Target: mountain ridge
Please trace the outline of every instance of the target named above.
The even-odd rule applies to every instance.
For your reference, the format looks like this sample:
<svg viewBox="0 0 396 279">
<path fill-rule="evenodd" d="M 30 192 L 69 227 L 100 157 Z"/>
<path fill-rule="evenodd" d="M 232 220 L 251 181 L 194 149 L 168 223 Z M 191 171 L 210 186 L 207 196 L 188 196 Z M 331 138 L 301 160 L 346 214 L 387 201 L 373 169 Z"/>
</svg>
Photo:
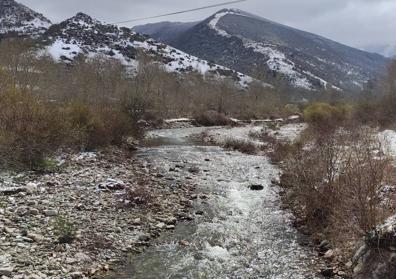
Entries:
<svg viewBox="0 0 396 279">
<path fill-rule="evenodd" d="M 380 55 L 353 48 L 320 36 L 275 22 L 238 9 L 223 9 L 200 22 L 182 23 L 165 22 L 129 28 L 103 23 L 83 13 L 78 13 L 74 16 L 54 25 L 41 14 L 13 0 L 0 0 L 0 36 L 30 36 L 42 42 L 44 52 L 57 61 L 69 63 L 81 55 L 92 57 L 99 55 L 118 60 L 126 66 L 137 69 L 137 54 L 142 52 L 152 57 L 169 72 L 181 73 L 198 72 L 203 75 L 212 74 L 221 78 L 231 78 L 243 87 L 247 87 L 249 83 L 256 79 L 262 80 L 267 84 L 285 83 L 299 89 L 314 91 L 326 89 L 361 91 L 369 81 L 374 81 L 382 77 L 385 72 L 386 65 L 390 60 Z M 146 36 L 135 32 L 137 30 L 147 34 Z"/>
<path fill-rule="evenodd" d="M 136 71 L 138 66 L 138 55 L 143 53 L 152 59 L 165 70 L 177 74 L 196 72 L 204 76 L 210 75 L 218 79 L 231 79 L 242 88 L 246 88 L 254 79 L 231 69 L 200 59 L 148 37 L 134 32 L 129 28 L 104 23 L 84 13 L 80 12 L 70 18 L 56 24 L 52 24 L 44 16 L 13 0 L 0 0 L 0 7 L 5 8 L 0 11 L 1 24 L 0 29 L 0 37 L 31 37 L 40 43 L 39 55 L 47 55 L 59 62 L 71 63 L 77 58 L 82 55 L 88 58 L 100 56 L 120 61 L 130 71 Z"/>
<path fill-rule="evenodd" d="M 44 33 L 49 27 L 52 24 L 51 21 L 41 14 L 32 10 L 24 5 L 17 2 L 13 0 L 0 0 L 0 34 L 3 35 L 13 34 L 20 35 L 28 35 L 35 36 Z"/>
<path fill-rule="evenodd" d="M 256 68 L 264 68 L 262 72 L 266 77 L 267 81 L 272 80 L 282 79 L 296 87 L 313 90 L 328 88 L 351 90 L 361 90 L 369 80 L 377 79 L 383 73 L 388 59 L 378 54 L 373 54 L 347 46 L 317 35 L 265 19 L 237 9 L 223 9 L 185 31 L 173 36 L 177 39 L 162 38 L 166 43 L 193 55 L 236 70 L 246 74 L 251 74 L 252 66 Z M 132 28 L 143 33 L 153 33 L 156 29 L 151 24 L 151 32 L 146 32 L 145 26 L 139 26 Z M 158 28 L 163 27 L 159 23 Z"/>
</svg>

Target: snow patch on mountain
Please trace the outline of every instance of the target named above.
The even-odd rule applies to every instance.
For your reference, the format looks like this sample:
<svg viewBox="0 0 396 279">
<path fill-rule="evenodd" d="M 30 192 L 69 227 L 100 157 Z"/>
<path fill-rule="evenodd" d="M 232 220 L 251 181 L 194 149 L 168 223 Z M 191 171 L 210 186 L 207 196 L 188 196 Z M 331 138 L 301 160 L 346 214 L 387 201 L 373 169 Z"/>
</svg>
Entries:
<svg viewBox="0 0 396 279">
<path fill-rule="evenodd" d="M 12 0 L 2 0 L 0 3 L 0 34 L 15 33 L 19 35 L 36 35 L 44 33 L 50 26 L 51 22 L 41 14 L 35 12 L 27 7 Z"/>
<path fill-rule="evenodd" d="M 245 42 L 244 44 L 246 48 L 249 48 L 258 53 L 265 54 L 268 58 L 267 64 L 270 70 L 282 73 L 289 79 L 294 86 L 310 90 L 314 89 L 311 82 L 303 75 L 296 70 L 296 67 L 294 62 L 287 59 L 285 54 L 278 50 L 274 46 L 266 45 L 261 43 L 253 42 Z"/>
<path fill-rule="evenodd" d="M 68 43 L 61 39 L 56 39 L 51 45 L 47 47 L 47 54 L 49 54 L 54 60 L 59 61 L 63 59 L 61 58 L 66 58 L 70 60 L 70 61 L 74 59 L 76 56 L 82 52 L 81 48 L 76 44 L 72 44 Z"/>
<path fill-rule="evenodd" d="M 294 62 L 287 58 L 285 54 L 276 48 L 276 46 L 268 44 L 260 43 L 247 39 L 241 36 L 233 36 L 218 26 L 219 21 L 226 15 L 234 15 L 250 17 L 242 11 L 231 9 L 229 10 L 223 10 L 215 14 L 207 25 L 219 35 L 228 38 L 235 37 L 239 38 L 247 49 L 251 49 L 255 52 L 265 55 L 268 59 L 266 63 L 270 70 L 280 73 L 285 76 L 288 81 L 294 86 L 300 88 L 308 90 L 315 90 L 315 87 L 310 80 L 311 79 L 317 80 L 326 90 L 330 83 L 308 71 L 299 71 Z M 332 85 L 332 89 L 343 91 L 337 87 Z"/>
<path fill-rule="evenodd" d="M 223 10 L 215 14 L 211 20 L 209 21 L 208 26 L 215 31 L 218 35 L 226 37 L 232 37 L 232 35 L 231 35 L 224 30 L 220 28 L 217 26 L 220 19 L 227 15 L 235 15 L 248 17 L 242 11 L 235 9 L 225 9 L 227 10 Z"/>
<path fill-rule="evenodd" d="M 84 55 L 89 58 L 93 58 L 99 55 L 118 60 L 132 71 L 136 71 L 138 66 L 137 57 L 140 51 L 154 58 L 166 71 L 178 73 L 197 72 L 203 75 L 209 74 L 214 76 L 219 79 L 230 78 L 234 80 L 242 87 L 247 87 L 253 80 L 252 78 L 243 74 L 222 66 L 217 65 L 198 58 L 142 35 L 136 33 L 127 28 L 120 28 L 116 26 L 102 23 L 93 19 L 87 15 L 80 13 L 74 17 L 52 27 L 47 33 L 50 43 L 43 52 L 57 61 L 62 61 L 68 63 L 72 62 L 78 55 Z M 271 86 L 267 84 L 262 84 L 265 86 Z"/>
<path fill-rule="evenodd" d="M 208 24 L 209 27 L 215 31 L 221 36 L 227 37 L 231 37 L 232 36 L 225 31 L 217 27 L 217 25 L 220 19 L 224 16 L 231 13 L 227 12 L 221 12 L 216 14 L 215 14 L 213 18 Z"/>
</svg>

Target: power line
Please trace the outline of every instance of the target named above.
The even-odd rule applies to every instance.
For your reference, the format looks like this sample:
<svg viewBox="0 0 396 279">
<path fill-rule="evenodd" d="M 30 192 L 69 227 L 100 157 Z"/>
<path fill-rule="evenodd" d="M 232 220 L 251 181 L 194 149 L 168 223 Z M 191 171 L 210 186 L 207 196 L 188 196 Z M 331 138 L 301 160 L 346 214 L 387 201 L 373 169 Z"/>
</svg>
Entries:
<svg viewBox="0 0 396 279">
<path fill-rule="evenodd" d="M 180 14 L 190 12 L 207 9 L 221 6 L 249 1 L 247 0 L 240 0 L 236 1 L 233 1 L 225 2 L 217 4 L 192 9 L 175 12 L 171 13 L 154 16 L 142 18 L 137 18 L 129 20 L 111 23 L 112 24 L 121 24 L 126 23 L 133 22 L 150 19 L 153 19 L 167 16 Z"/>
</svg>

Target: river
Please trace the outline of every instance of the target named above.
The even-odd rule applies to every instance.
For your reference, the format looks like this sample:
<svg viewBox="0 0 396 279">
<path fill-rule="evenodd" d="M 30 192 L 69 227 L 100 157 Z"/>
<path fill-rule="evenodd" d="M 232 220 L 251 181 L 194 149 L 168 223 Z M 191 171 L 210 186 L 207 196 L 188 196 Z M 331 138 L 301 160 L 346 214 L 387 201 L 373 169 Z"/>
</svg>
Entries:
<svg viewBox="0 0 396 279">
<path fill-rule="evenodd" d="M 148 147 L 141 149 L 137 155 L 157 170 L 171 176 L 169 182 L 171 188 L 172 180 L 191 183 L 197 186 L 197 199 L 193 206 L 194 221 L 178 224 L 175 230 L 161 236 L 154 245 L 141 254 L 133 256 L 129 261 L 128 265 L 110 278 L 148 278 L 272 278 L 276 279 L 291 278 L 302 279 L 317 278 L 313 262 L 316 254 L 308 248 L 298 244 L 301 236 L 292 225 L 290 213 L 280 208 L 279 189 L 270 182 L 279 177 L 279 169 L 270 163 L 269 159 L 264 156 L 254 156 L 226 150 L 216 146 L 210 146 L 191 139 L 191 135 L 202 132 L 206 128 L 186 128 L 154 131 L 149 134 Z M 252 190 L 252 185 L 256 185 L 257 190 Z"/>
</svg>

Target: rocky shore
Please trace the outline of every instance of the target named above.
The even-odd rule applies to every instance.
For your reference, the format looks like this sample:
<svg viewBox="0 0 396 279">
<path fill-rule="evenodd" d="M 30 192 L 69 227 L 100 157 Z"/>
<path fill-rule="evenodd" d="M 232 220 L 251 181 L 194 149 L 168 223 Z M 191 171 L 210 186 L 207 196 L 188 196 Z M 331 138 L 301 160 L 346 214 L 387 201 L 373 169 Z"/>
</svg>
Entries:
<svg viewBox="0 0 396 279">
<path fill-rule="evenodd" d="M 140 252 L 164 231 L 174 229 L 176 223 L 181 220 L 190 220 L 189 208 L 194 197 L 192 186 L 179 184 L 170 188 L 166 175 L 154 171 L 150 165 L 128 152 L 113 149 L 98 153 L 85 153 L 74 155 L 66 155 L 58 159 L 59 165 L 58 171 L 48 174 L 26 173 L 13 174 L 2 173 L 0 183 L 0 278 L 30 279 L 41 278 L 75 278 L 98 277 L 119 263 L 127 259 L 128 254 Z"/>
</svg>

